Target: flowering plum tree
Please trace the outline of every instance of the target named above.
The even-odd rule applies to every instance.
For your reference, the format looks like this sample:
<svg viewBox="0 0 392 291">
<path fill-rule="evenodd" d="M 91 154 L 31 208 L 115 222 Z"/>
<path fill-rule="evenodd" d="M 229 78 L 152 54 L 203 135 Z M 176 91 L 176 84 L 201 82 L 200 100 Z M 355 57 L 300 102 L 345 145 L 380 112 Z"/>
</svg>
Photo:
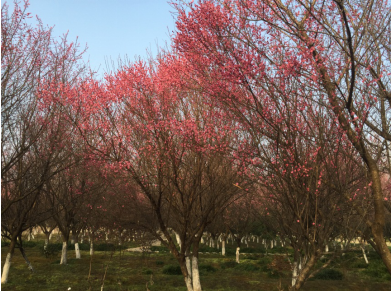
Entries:
<svg viewBox="0 0 392 291">
<path fill-rule="evenodd" d="M 248 130 L 257 147 L 268 141 L 277 145 L 288 130 L 301 131 L 309 113 L 303 114 L 303 118 L 296 120 L 292 117 L 304 112 L 322 110 L 341 135 L 345 146 L 351 145 L 356 161 L 359 157 L 362 162 L 358 164 L 369 174 L 373 205 L 373 215 L 365 216 L 366 224 L 370 227 L 375 248 L 390 271 L 390 253 L 383 236 L 385 221 L 385 206 L 381 183 L 381 173 L 385 170 L 390 177 L 390 161 L 389 157 L 390 139 L 390 81 L 389 77 L 390 57 L 390 2 L 382 1 L 314 1 L 202 1 L 197 4 L 174 4 L 178 11 L 177 32 L 174 36 L 174 47 L 187 63 L 189 74 L 203 89 L 206 94 L 218 101 L 236 117 L 240 119 Z M 320 146 L 313 143 L 313 153 Z M 285 122 L 286 129 L 282 130 L 281 125 Z"/>
<path fill-rule="evenodd" d="M 101 84 L 91 80 L 85 80 L 77 86 L 61 85 L 63 89 L 58 95 L 58 85 L 45 87 L 41 93 L 42 100 L 46 104 L 53 102 L 67 106 L 83 114 L 78 118 L 73 120 L 86 144 L 90 147 L 91 155 L 105 162 L 105 168 L 115 173 L 124 181 L 137 186 L 136 203 L 148 202 L 151 215 L 159 229 L 159 233 L 154 229 L 153 234 L 167 245 L 180 264 L 188 290 L 201 290 L 198 268 L 198 250 L 201 237 L 206 226 L 229 204 L 238 196 L 247 191 L 244 168 L 241 163 L 233 162 L 232 145 L 241 142 L 241 135 L 235 122 L 227 123 L 227 119 L 221 116 L 225 113 L 212 103 L 205 103 L 200 92 L 186 88 L 183 78 L 170 78 L 170 71 L 181 65 L 181 60 L 174 55 L 169 54 L 148 63 L 140 62 L 121 68 L 116 74 L 106 77 L 106 81 Z M 169 228 L 177 232 L 181 242 L 179 249 L 172 238 Z"/>
</svg>

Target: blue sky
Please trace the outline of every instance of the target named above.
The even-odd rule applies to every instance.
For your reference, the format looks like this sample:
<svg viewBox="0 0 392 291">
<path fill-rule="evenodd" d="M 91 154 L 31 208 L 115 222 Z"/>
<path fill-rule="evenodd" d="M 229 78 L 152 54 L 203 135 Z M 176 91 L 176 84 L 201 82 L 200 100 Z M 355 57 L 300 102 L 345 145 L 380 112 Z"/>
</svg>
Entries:
<svg viewBox="0 0 392 291">
<path fill-rule="evenodd" d="M 105 58 L 112 59 L 116 63 L 119 56 L 123 58 L 127 55 L 130 60 L 134 60 L 136 56 L 147 57 L 147 50 L 151 50 L 154 56 L 157 51 L 157 44 L 163 48 L 166 42 L 170 46 L 169 35 L 175 26 L 175 20 L 171 13 L 175 10 L 164 0 L 112 0 L 108 1 L 98 0 L 30 0 L 29 12 L 40 17 L 44 25 L 55 26 L 53 35 L 57 37 L 68 31 L 68 41 L 74 41 L 77 36 L 81 46 L 88 45 L 88 49 L 84 56 L 85 61 L 89 60 L 91 68 L 97 70 L 100 65 L 99 77 L 106 71 Z"/>
</svg>

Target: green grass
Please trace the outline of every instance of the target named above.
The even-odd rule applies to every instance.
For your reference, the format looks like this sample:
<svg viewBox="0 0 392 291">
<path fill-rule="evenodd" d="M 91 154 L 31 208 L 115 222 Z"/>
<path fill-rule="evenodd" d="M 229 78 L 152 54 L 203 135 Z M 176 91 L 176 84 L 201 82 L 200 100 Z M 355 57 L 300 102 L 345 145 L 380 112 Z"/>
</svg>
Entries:
<svg viewBox="0 0 392 291">
<path fill-rule="evenodd" d="M 52 257 L 45 257 L 42 251 L 43 243 L 35 241 L 25 245 L 26 253 L 35 268 L 35 273 L 31 274 L 17 249 L 12 261 L 8 284 L 2 284 L 2 290 L 66 290 L 71 286 L 71 291 L 100 290 L 104 278 L 104 290 L 135 291 L 146 291 L 146 282 L 149 282 L 148 288 L 152 291 L 186 290 L 183 278 L 177 262 L 165 247 L 155 247 L 155 252 L 151 254 L 126 252 L 114 245 L 100 246 L 101 251 L 96 250 L 91 262 L 91 273 L 89 278 L 90 264 L 90 259 L 89 251 L 83 246 L 81 253 L 83 257 L 79 260 L 74 258 L 75 254 L 74 250 L 68 250 L 68 265 L 59 265 L 60 252 L 55 253 Z M 229 253 L 226 257 L 223 257 L 216 251 L 199 255 L 199 266 L 202 288 L 206 291 L 230 290 L 228 291 L 256 290 L 277 291 L 279 283 L 286 291 L 291 281 L 289 266 L 285 256 L 252 252 L 248 255 L 241 255 L 240 264 L 235 263 L 235 257 Z M 340 278 L 334 277 L 330 274 L 328 283 L 322 278 L 315 278 L 305 284 L 303 290 L 316 290 L 320 291 L 339 290 L 390 290 L 390 277 L 378 258 L 371 254 L 370 265 L 362 269 L 360 253 L 353 252 L 339 259 L 330 267 L 344 275 Z M 7 251 L 6 243 L 2 249 L 2 265 Z M 236 245 L 228 245 L 227 250 L 234 250 Z M 124 244 L 121 249 L 131 245 Z M 255 249 L 261 248 L 257 245 Z"/>
</svg>

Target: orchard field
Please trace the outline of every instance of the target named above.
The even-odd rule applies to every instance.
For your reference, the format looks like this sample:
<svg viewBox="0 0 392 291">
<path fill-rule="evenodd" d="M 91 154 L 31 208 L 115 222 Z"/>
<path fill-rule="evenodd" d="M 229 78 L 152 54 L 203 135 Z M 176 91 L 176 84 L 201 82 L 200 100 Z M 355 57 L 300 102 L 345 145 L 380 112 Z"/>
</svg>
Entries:
<svg viewBox="0 0 392 291">
<path fill-rule="evenodd" d="M 190 0 L 170 0 L 175 22 L 169 44 L 155 55 L 120 59 L 101 77 L 85 62 L 83 48 L 65 34 L 58 39 L 53 29 L 29 13 L 29 1 L 11 3 L 3 1 L 1 15 L 1 175 L 2 290 L 189 290 L 386 290 L 390 289 L 391 249 L 391 0 Z M 153 240 L 153 253 L 132 253 L 125 250 Z M 129 39 L 126 30 L 120 36 Z M 222 255 L 215 252 L 218 244 Z M 111 30 L 121 32 L 121 26 Z"/>
<path fill-rule="evenodd" d="M 34 273 L 31 273 L 21 255 L 16 255 L 10 276 L 9 284 L 2 286 L 2 290 L 68 290 L 69 286 L 73 291 L 100 290 L 103 284 L 105 290 L 143 291 L 148 290 L 160 290 L 164 291 L 179 290 L 186 290 L 178 263 L 169 253 L 167 248 L 162 246 L 154 246 L 143 252 L 131 252 L 125 250 L 141 246 L 137 242 L 125 243 L 121 246 L 105 241 L 96 241 L 94 256 L 90 256 L 88 243 L 80 243 L 81 253 L 81 259 L 74 259 L 73 246 L 68 249 L 70 258 L 67 265 L 59 265 L 60 259 L 61 244 L 54 239 L 49 246 L 49 255 L 45 256 L 43 249 L 43 237 L 37 236 L 34 240 L 26 242 L 26 253 L 34 268 Z M 240 264 L 235 263 L 235 248 L 233 244 L 229 243 L 226 250 L 226 256 L 222 256 L 219 250 L 203 245 L 200 250 L 200 275 L 204 290 L 215 291 L 223 290 L 236 291 L 274 291 L 287 290 L 291 282 L 291 269 L 287 259 L 287 253 L 293 253 L 290 248 L 275 247 L 267 250 L 260 244 L 249 242 L 249 246 L 242 250 L 247 254 L 241 254 Z M 371 248 L 367 248 L 369 264 L 365 263 L 361 250 L 353 245 L 353 250 L 336 259 L 332 265 L 309 280 L 302 290 L 331 291 L 335 290 L 382 291 L 390 290 L 390 275 L 375 252 Z M 2 262 L 4 260 L 7 242 L 2 241 Z M 326 254 L 324 259 L 320 263 L 325 262 L 330 256 Z"/>
</svg>

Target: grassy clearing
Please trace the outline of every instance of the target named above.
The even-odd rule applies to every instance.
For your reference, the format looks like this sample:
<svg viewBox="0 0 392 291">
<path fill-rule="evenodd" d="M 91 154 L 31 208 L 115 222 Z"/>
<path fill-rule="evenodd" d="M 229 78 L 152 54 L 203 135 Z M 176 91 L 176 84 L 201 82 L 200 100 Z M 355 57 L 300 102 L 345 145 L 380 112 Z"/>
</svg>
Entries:
<svg viewBox="0 0 392 291">
<path fill-rule="evenodd" d="M 12 264 L 9 277 L 9 283 L 2 286 L 2 290 L 67 290 L 70 286 L 72 291 L 81 290 L 100 290 L 104 278 L 104 290 L 116 290 L 127 291 L 146 290 L 146 283 L 149 282 L 148 287 L 151 291 L 186 290 L 182 276 L 178 271 L 179 267 L 175 259 L 168 253 L 164 247 L 155 247 L 154 251 L 161 251 L 147 254 L 126 252 L 113 245 L 100 244 L 91 260 L 87 245 L 81 247 L 82 258 L 78 260 L 74 258 L 75 254 L 73 250 L 68 251 L 68 265 L 59 265 L 60 253 L 55 251 L 51 256 L 46 256 L 43 252 L 43 242 L 29 242 L 26 246 L 26 252 L 35 269 L 35 273 L 30 273 L 20 253 L 16 252 Z M 246 255 L 242 255 L 240 264 L 234 263 L 234 246 L 228 245 L 227 257 L 222 257 L 216 250 L 205 247 L 203 252 L 200 256 L 200 271 L 203 290 L 208 291 L 228 290 L 232 291 L 247 290 L 263 290 L 270 291 L 277 290 L 280 283 L 286 290 L 291 281 L 290 274 L 290 266 L 285 256 L 250 252 Z M 370 265 L 366 266 L 360 252 L 351 252 L 336 260 L 330 268 L 307 282 L 303 290 L 316 290 L 320 291 L 341 290 L 351 291 L 356 290 L 390 290 L 390 275 L 374 253 L 369 254 Z M 3 243 L 2 252 L 2 265 L 6 255 L 7 249 Z M 134 243 L 121 248 L 134 247 Z M 59 248 L 54 244 L 53 249 Z M 261 248 L 255 245 L 255 249 Z"/>
</svg>

